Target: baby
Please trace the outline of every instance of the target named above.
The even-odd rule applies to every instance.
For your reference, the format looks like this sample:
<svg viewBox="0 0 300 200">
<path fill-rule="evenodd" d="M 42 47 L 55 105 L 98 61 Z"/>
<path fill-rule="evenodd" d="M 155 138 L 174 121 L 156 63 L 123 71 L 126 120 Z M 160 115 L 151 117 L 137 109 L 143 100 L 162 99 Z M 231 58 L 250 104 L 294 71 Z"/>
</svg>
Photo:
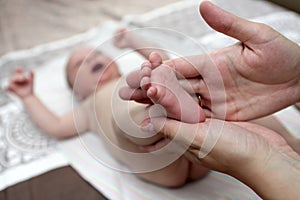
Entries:
<svg viewBox="0 0 300 200">
<path fill-rule="evenodd" d="M 144 153 L 148 153 L 139 145 L 151 144 L 161 139 L 161 135 L 157 134 L 148 138 L 138 138 L 130 136 L 119 126 L 114 116 L 112 102 L 118 100 L 114 93 L 119 83 L 120 75 L 117 64 L 108 56 L 103 53 L 88 47 L 84 47 L 74 51 L 70 57 L 66 67 L 68 85 L 73 89 L 75 95 L 81 102 L 78 107 L 62 116 L 57 116 L 53 113 L 34 95 L 33 86 L 34 74 L 32 71 L 26 76 L 21 68 L 16 69 L 8 85 L 8 90 L 14 93 L 20 97 L 28 113 L 37 126 L 46 133 L 56 138 L 65 138 L 72 137 L 84 132 L 89 131 L 96 133 L 105 141 L 104 144 L 113 157 L 124 164 L 134 172 L 138 170 L 139 166 L 150 166 L 161 161 L 160 155 L 151 160 L 144 158 L 137 159 L 129 156 L 123 152 Z M 137 174 L 141 179 L 163 186 L 170 187 L 178 187 L 184 185 L 186 182 L 199 179 L 207 174 L 208 170 L 202 166 L 193 164 L 183 156 L 163 167 Z M 137 49 L 137 52 L 146 58 L 148 58 L 151 51 L 157 50 L 155 45 L 141 37 L 132 34 L 124 29 L 120 29 L 115 38 L 114 43 L 116 47 Z M 117 112 L 119 118 L 126 120 L 128 117 L 128 112 L 136 124 L 140 125 L 148 118 L 147 105 L 141 104 L 134 102 L 125 102 L 131 106 L 129 112 L 126 106 L 119 106 Z M 155 65 L 156 55 L 154 54 L 148 63 L 150 66 Z M 169 116 L 175 118 L 181 118 L 181 116 L 176 114 L 178 110 L 173 111 L 174 116 Z M 195 102 L 192 104 L 201 111 L 200 106 Z M 161 51 L 163 59 L 167 58 L 167 54 Z M 189 100 L 186 92 L 183 98 Z M 119 101 L 116 105 L 122 104 L 121 99 Z M 156 101 L 155 96 L 152 100 Z M 171 107 L 168 111 L 172 112 Z M 133 133 L 138 130 L 132 130 Z M 190 121 L 189 117 L 186 121 Z"/>
</svg>

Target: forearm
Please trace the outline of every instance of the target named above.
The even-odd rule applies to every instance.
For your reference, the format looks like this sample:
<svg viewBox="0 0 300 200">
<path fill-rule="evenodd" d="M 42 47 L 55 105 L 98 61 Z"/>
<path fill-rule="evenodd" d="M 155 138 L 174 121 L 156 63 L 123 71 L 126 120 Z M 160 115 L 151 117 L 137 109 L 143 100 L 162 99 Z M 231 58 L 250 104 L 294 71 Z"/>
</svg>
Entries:
<svg viewBox="0 0 300 200">
<path fill-rule="evenodd" d="M 298 191 L 300 187 L 300 162 L 299 155 L 296 155 L 292 158 L 278 152 L 276 152 L 276 156 L 272 157 L 264 164 L 260 163 L 250 166 L 246 169 L 243 169 L 239 172 L 235 172 L 233 175 L 254 190 L 258 195 L 264 199 L 280 200 L 282 199 L 291 200 L 298 199 L 299 195 Z M 255 158 L 252 159 L 255 160 Z"/>
<path fill-rule="evenodd" d="M 71 136 L 75 135 L 76 131 L 75 126 L 73 128 L 71 123 L 67 124 L 63 122 L 65 121 L 60 117 L 51 112 L 37 97 L 33 95 L 29 95 L 29 96 L 23 99 L 23 102 L 28 114 L 31 118 L 32 121 L 43 131 L 49 135 L 54 137 L 57 138 L 62 138 Z"/>
</svg>

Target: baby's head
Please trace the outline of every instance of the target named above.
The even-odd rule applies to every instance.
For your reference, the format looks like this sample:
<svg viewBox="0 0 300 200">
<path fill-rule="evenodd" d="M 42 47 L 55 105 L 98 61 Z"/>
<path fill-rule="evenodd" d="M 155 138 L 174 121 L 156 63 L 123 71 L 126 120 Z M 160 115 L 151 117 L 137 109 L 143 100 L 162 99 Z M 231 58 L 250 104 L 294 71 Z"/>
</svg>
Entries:
<svg viewBox="0 0 300 200">
<path fill-rule="evenodd" d="M 78 99 L 83 100 L 91 94 L 102 85 L 115 78 L 120 77 L 120 75 L 117 64 L 107 55 L 90 47 L 83 47 L 74 51 L 71 55 L 68 61 L 66 68 L 66 72 L 67 80 L 69 85 L 73 90 L 75 95 Z"/>
</svg>

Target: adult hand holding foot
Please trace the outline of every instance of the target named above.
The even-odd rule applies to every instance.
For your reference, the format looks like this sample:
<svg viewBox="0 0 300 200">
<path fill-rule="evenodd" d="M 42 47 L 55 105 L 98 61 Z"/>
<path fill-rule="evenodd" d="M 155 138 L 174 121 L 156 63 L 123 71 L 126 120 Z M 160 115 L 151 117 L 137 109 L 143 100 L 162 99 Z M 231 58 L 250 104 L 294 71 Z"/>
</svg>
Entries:
<svg viewBox="0 0 300 200">
<path fill-rule="evenodd" d="M 291 148 L 281 136 L 274 131 L 258 125 L 246 122 L 226 122 L 216 119 L 208 119 L 204 122 L 196 124 L 189 124 L 169 119 L 166 121 L 159 118 L 153 118 L 151 121 L 154 129 L 163 127 L 160 132 L 169 139 L 178 144 L 179 147 L 188 148 L 185 155 L 188 159 L 195 163 L 199 163 L 208 168 L 228 174 L 240 180 L 250 187 L 259 195 L 264 199 L 291 199 L 291 200 L 299 198 L 298 190 L 300 187 L 300 156 L 294 151 Z M 204 157 L 198 156 L 203 153 L 199 151 L 204 141 L 209 142 L 214 142 L 216 137 L 219 138 L 210 152 Z M 163 140 L 154 146 L 144 147 L 149 151 L 156 150 L 164 146 L 169 140 Z M 218 133 L 219 129 L 214 127 L 217 125 L 223 126 L 221 135 Z M 181 148 L 176 148 L 175 150 L 182 154 Z M 215 126 L 209 126 L 210 122 Z"/>
<path fill-rule="evenodd" d="M 206 55 L 200 55 L 166 61 L 165 63 L 190 81 L 193 86 L 193 90 L 187 90 L 191 93 L 200 93 L 204 102 L 207 116 L 223 119 L 222 109 L 226 106 L 226 119 L 238 121 L 254 119 L 277 111 L 300 100 L 300 49 L 298 45 L 287 39 L 271 28 L 265 25 L 248 21 L 235 16 L 215 6 L 209 2 L 203 2 L 200 7 L 201 14 L 208 24 L 216 30 L 239 40 L 240 42 L 234 45 Z M 169 119 L 165 121 L 160 118 L 152 118 L 150 128 L 155 130 L 159 130 L 167 139 L 146 148 L 150 151 L 161 148 L 170 140 L 174 141 L 180 147 L 187 148 L 185 155 L 190 160 L 215 170 L 226 173 L 235 177 L 249 186 L 264 199 L 299 199 L 298 190 L 300 186 L 300 157 L 286 142 L 279 134 L 264 127 L 247 122 L 230 122 L 217 119 L 207 119 L 203 122 L 195 124 L 190 124 Z M 120 91 L 120 96 L 125 99 L 129 99 L 149 103 L 147 99 L 149 95 L 147 89 L 140 87 L 144 71 L 140 70 L 129 75 L 127 79 L 128 87 Z M 207 155 L 202 158 L 200 150 L 203 145 L 204 141 L 216 142 L 210 152 L 203 152 Z M 155 68 L 161 62 L 153 53 L 149 60 Z M 224 87 L 220 89 L 218 80 L 215 79 L 216 69 L 221 76 Z M 215 93 L 214 104 L 211 104 L 212 97 L 210 95 L 211 90 Z M 220 130 L 218 126 L 209 126 L 210 122 L 224 127 Z M 202 78 L 200 83 L 198 77 Z M 177 148 L 181 152 L 182 148 Z"/>
<path fill-rule="evenodd" d="M 200 12 L 205 21 L 215 30 L 237 39 L 241 41 L 234 45 L 205 55 L 198 55 L 170 60 L 163 62 L 175 70 L 179 74 L 190 80 L 194 90 L 188 92 L 201 94 L 207 116 L 224 119 L 224 108 L 226 108 L 226 114 L 225 118 L 228 120 L 240 121 L 253 119 L 267 115 L 300 101 L 300 47 L 295 43 L 289 40 L 276 31 L 266 25 L 249 21 L 233 15 L 206 1 L 200 5 Z M 144 93 L 138 89 L 140 81 L 139 70 L 129 75 L 127 81 L 130 88 L 125 88 L 120 92 L 121 98 L 140 101 L 145 97 Z M 220 78 L 216 78 L 216 74 L 220 74 Z M 220 81 L 222 82 L 224 87 L 220 87 Z M 210 96 L 210 92 L 213 92 L 214 96 Z M 199 82 L 198 77 L 202 77 Z"/>
</svg>

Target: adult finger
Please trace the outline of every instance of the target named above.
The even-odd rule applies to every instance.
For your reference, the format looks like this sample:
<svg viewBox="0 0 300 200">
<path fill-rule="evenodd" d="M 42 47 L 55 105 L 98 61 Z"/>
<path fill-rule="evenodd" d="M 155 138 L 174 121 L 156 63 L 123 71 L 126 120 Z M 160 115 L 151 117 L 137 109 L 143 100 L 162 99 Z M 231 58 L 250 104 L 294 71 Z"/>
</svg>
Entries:
<svg viewBox="0 0 300 200">
<path fill-rule="evenodd" d="M 192 145 L 199 148 L 205 136 L 205 132 L 206 128 L 203 128 L 206 126 L 205 123 L 189 124 L 184 123 L 179 121 L 168 119 L 167 120 L 160 118 L 151 118 L 151 124 L 155 131 L 159 131 L 163 136 L 171 140 L 174 140 L 187 148 Z"/>
<path fill-rule="evenodd" d="M 194 97 L 197 102 L 202 107 L 205 112 L 206 117 L 211 117 L 211 99 L 210 94 L 208 88 L 205 83 L 203 79 L 199 78 L 194 78 L 196 79 L 180 79 L 179 82 L 183 89 Z"/>
<path fill-rule="evenodd" d="M 214 61 L 213 59 L 213 55 L 211 54 L 203 54 L 201 55 L 196 55 L 179 58 L 164 61 L 164 65 L 165 64 L 169 66 L 175 71 L 178 78 L 195 78 L 201 76 L 205 78 L 205 77 L 213 75 L 212 74 L 212 72 L 214 72 L 218 71 L 217 66 Z"/>
<path fill-rule="evenodd" d="M 207 23 L 210 26 L 215 30 L 222 33 L 237 39 L 246 44 L 257 43 L 263 41 L 263 38 L 258 37 L 260 36 L 259 32 L 263 31 L 268 28 L 268 27 L 258 23 L 248 21 L 248 20 L 238 17 L 222 9 L 208 1 L 203 1 L 200 6 L 200 12 L 203 18 Z"/>
<path fill-rule="evenodd" d="M 121 99 L 126 100 L 134 100 L 140 103 L 150 104 L 153 102 L 148 98 L 146 93 L 140 89 L 135 89 L 127 87 L 124 87 L 119 90 L 119 95 Z"/>
<path fill-rule="evenodd" d="M 194 56 L 191 56 L 173 59 L 164 61 L 164 63 L 172 68 L 177 73 L 177 77 L 180 78 L 184 77 L 187 78 L 192 78 L 196 77 L 200 75 L 199 69 L 199 66 L 205 66 L 205 60 L 207 59 L 206 55 L 198 55 Z"/>
<path fill-rule="evenodd" d="M 205 136 L 204 132 L 205 128 L 201 128 L 202 124 L 187 124 L 179 121 L 157 117 L 155 118 L 151 118 L 151 123 L 146 125 L 142 127 L 143 131 L 158 132 L 164 136 L 164 139 L 159 141 L 154 144 L 141 147 L 145 150 L 149 152 L 159 150 L 167 145 L 168 151 L 181 155 L 187 153 L 188 159 L 196 163 L 199 163 L 199 151 L 201 147 L 201 144 Z M 199 131 L 202 130 L 202 133 Z"/>
<path fill-rule="evenodd" d="M 179 82 L 181 86 L 185 89 L 185 91 L 191 94 L 199 93 L 200 94 L 203 96 L 209 95 L 207 86 L 206 85 L 203 79 L 199 78 L 192 78 L 190 79 L 179 79 Z"/>
</svg>

